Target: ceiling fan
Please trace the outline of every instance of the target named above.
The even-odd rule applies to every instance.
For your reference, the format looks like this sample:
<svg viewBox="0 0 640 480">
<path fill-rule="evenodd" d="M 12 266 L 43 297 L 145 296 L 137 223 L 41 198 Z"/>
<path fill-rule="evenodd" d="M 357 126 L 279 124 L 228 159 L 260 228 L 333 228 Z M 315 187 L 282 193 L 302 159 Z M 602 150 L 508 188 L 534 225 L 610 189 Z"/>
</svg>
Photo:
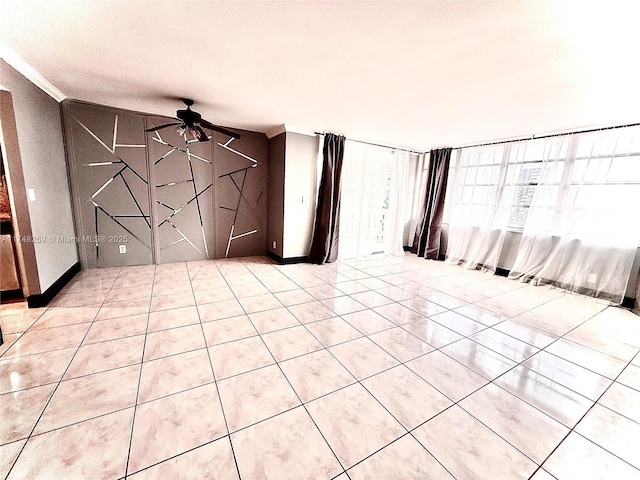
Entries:
<svg viewBox="0 0 640 480">
<path fill-rule="evenodd" d="M 194 103 L 193 99 L 183 98 L 182 100 L 187 108 L 183 110 L 177 110 L 176 115 L 178 122 L 170 123 L 147 129 L 146 132 L 152 132 L 166 128 L 176 126 L 177 133 L 181 136 L 187 133 L 195 140 L 202 142 L 209 142 L 209 137 L 203 129 L 204 128 L 218 132 L 236 139 L 241 138 L 240 134 L 234 132 L 213 124 L 203 119 L 200 114 L 190 108 Z"/>
</svg>

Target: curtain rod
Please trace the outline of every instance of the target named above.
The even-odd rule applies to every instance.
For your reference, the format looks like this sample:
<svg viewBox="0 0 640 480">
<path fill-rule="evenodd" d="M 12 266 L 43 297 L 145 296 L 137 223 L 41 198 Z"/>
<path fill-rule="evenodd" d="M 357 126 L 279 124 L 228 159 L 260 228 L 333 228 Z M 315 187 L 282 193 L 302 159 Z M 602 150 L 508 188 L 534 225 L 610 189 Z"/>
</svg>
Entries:
<svg viewBox="0 0 640 480">
<path fill-rule="evenodd" d="M 452 147 L 452 149 L 457 149 L 470 148 L 502 144 L 516 142 L 526 140 L 542 139 L 568 135 L 573 134 L 588 133 L 623 128 L 640 126 L 640 123 L 633 123 L 629 124 L 578 130 L 568 130 L 563 132 L 544 134 L 521 137 L 490 142 L 478 143 Z"/>
<path fill-rule="evenodd" d="M 347 140 L 352 141 L 358 143 L 387 148 L 404 151 L 411 153 L 418 154 L 418 155 L 426 153 L 422 151 L 417 151 L 410 149 L 398 147 L 387 145 L 380 144 L 349 138 L 347 136 Z M 317 131 L 313 134 L 320 135 L 324 135 L 329 132 L 317 132 Z"/>
</svg>

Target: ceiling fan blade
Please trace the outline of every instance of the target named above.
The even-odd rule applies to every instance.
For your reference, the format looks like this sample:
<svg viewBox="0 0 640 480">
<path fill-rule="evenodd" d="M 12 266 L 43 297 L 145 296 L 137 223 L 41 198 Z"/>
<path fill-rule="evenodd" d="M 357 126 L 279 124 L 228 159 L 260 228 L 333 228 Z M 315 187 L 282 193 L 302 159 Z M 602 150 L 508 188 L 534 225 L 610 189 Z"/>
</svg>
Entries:
<svg viewBox="0 0 640 480">
<path fill-rule="evenodd" d="M 196 139 L 200 142 L 207 142 L 210 140 L 209 139 L 206 133 L 200 126 L 196 125 L 190 128 L 192 129 L 195 139 Z"/>
<path fill-rule="evenodd" d="M 155 127 L 150 128 L 145 130 L 145 132 L 152 132 L 165 128 L 172 126 L 182 125 L 181 124 L 181 123 L 168 123 L 170 124 L 166 124 Z"/>
<path fill-rule="evenodd" d="M 199 122 L 202 127 L 212 130 L 216 131 L 225 135 L 230 136 L 236 139 L 240 139 L 241 135 L 237 133 L 219 126 L 213 124 L 203 119 Z"/>
</svg>

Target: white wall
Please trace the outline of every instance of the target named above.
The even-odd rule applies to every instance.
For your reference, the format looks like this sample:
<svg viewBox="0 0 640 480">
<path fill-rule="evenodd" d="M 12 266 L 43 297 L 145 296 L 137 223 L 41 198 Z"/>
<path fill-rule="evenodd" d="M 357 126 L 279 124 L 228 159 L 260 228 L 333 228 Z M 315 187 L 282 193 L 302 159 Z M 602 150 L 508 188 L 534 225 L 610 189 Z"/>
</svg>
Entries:
<svg viewBox="0 0 640 480">
<path fill-rule="evenodd" d="M 317 137 L 290 132 L 286 132 L 285 175 L 284 214 L 283 258 L 299 257 L 308 255 L 310 246 L 314 223 L 317 189 L 316 179 L 318 143 Z"/>
<path fill-rule="evenodd" d="M 29 212 L 33 236 L 50 238 L 59 236 L 74 237 L 75 235 L 67 173 L 60 110 L 58 102 L 46 94 L 5 62 L 0 59 L 0 83 L 11 92 L 12 96 L 24 177 L 26 189 L 34 188 L 36 201 L 29 201 Z M 60 243 L 48 241 L 34 245 L 41 292 L 30 291 L 31 294 L 44 292 L 70 268 L 78 261 L 77 248 L 75 243 Z"/>
</svg>

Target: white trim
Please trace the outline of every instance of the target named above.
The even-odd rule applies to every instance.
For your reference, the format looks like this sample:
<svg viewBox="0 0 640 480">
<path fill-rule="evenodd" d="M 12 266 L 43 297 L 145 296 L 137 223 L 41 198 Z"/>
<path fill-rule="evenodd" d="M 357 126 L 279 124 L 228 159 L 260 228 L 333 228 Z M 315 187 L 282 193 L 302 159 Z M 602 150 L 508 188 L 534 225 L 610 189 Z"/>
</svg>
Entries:
<svg viewBox="0 0 640 480">
<path fill-rule="evenodd" d="M 312 128 L 311 130 L 307 128 L 300 126 L 296 125 L 284 124 L 285 128 L 287 132 L 289 132 L 310 136 L 315 137 L 316 135 L 314 130 Z"/>
<path fill-rule="evenodd" d="M 63 93 L 39 73 L 17 53 L 5 44 L 0 43 L 0 58 L 5 60 L 6 62 L 30 81 L 58 102 L 61 102 L 67 98 L 65 94 Z"/>
<path fill-rule="evenodd" d="M 269 139 L 274 137 L 280 134 L 285 132 L 285 126 L 286 125 L 282 124 L 268 129 L 264 132 L 267 136 Z"/>
<path fill-rule="evenodd" d="M 315 131 L 307 128 L 296 125 L 282 124 L 268 129 L 264 132 L 268 138 L 272 138 L 283 133 L 288 132 L 300 134 L 314 137 L 316 136 Z"/>
</svg>

